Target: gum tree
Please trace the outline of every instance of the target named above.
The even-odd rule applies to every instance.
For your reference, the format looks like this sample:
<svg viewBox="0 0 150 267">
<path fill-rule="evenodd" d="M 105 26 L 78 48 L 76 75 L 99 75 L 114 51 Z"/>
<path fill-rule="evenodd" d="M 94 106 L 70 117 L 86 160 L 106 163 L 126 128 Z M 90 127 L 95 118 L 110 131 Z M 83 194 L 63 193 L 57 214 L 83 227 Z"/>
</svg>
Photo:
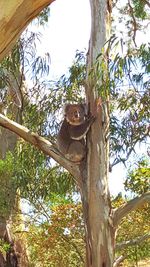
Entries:
<svg viewBox="0 0 150 267">
<path fill-rule="evenodd" d="M 122 218 L 141 204 L 149 201 L 150 197 L 150 193 L 146 193 L 130 201 L 116 209 L 112 209 L 111 204 L 108 185 L 109 159 L 109 93 L 107 81 L 108 74 L 107 71 L 107 64 L 108 48 L 103 53 L 103 61 L 99 55 L 109 37 L 111 13 L 111 1 L 101 0 L 91 1 L 91 19 L 92 17 L 90 44 L 87 59 L 87 76 L 85 84 L 85 91 L 87 103 L 89 103 L 90 112 L 96 115 L 96 119 L 87 138 L 87 158 L 81 164 L 76 165 L 68 161 L 59 151 L 56 144 L 52 144 L 42 137 L 35 133 L 30 132 L 30 130 L 7 118 L 1 114 L 0 117 L 0 125 L 12 131 L 37 148 L 45 154 L 48 155 L 72 174 L 81 194 L 83 209 L 83 214 L 85 226 L 86 246 L 86 267 L 112 267 L 114 262 L 115 238 L 116 229 Z M 7 53 L 18 35 L 32 18 L 45 6 L 51 1 L 34 1 L 35 6 L 32 1 L 22 1 L 22 4 L 29 3 L 28 9 L 26 5 L 24 10 L 31 10 L 31 13 L 25 12 L 25 18 L 21 18 L 21 14 L 19 11 L 20 2 L 16 1 L 10 9 L 10 18 L 13 18 L 14 15 L 21 20 L 22 24 L 21 28 L 17 28 L 17 33 L 14 35 L 14 30 L 17 24 L 9 26 L 11 19 L 5 21 L 6 25 L 1 24 L 1 35 L 6 30 L 6 26 L 10 29 L 9 34 L 11 39 L 7 42 L 7 36 L 3 37 L 4 41 L 0 44 L 1 58 Z M 98 75 L 97 69 L 99 65 L 102 67 L 103 75 Z M 2 19 L 7 17 L 5 8 Z"/>
</svg>

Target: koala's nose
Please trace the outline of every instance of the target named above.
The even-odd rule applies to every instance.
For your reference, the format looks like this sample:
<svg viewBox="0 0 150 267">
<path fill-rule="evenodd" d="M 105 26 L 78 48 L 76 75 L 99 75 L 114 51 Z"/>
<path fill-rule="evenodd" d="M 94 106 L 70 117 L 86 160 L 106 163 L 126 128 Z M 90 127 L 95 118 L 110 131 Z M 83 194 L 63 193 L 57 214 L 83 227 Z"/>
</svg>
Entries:
<svg viewBox="0 0 150 267">
<path fill-rule="evenodd" d="M 79 118 L 80 116 L 79 112 L 75 112 L 75 118 Z"/>
</svg>

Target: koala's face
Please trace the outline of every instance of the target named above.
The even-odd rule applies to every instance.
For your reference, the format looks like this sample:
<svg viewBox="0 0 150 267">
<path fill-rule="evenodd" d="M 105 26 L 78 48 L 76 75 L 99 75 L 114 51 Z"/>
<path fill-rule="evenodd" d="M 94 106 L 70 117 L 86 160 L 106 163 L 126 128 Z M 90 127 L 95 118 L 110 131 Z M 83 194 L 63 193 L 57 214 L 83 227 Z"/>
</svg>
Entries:
<svg viewBox="0 0 150 267">
<path fill-rule="evenodd" d="M 85 105 L 83 104 L 68 104 L 65 109 L 65 116 L 67 121 L 72 125 L 79 125 L 83 123 L 85 119 L 86 113 L 85 109 Z"/>
</svg>

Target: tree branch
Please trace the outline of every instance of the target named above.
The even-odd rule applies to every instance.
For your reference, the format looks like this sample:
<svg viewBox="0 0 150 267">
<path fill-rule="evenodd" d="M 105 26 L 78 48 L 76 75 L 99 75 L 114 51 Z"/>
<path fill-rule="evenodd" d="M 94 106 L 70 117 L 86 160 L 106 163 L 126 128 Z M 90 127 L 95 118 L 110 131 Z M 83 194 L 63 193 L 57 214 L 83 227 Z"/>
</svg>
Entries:
<svg viewBox="0 0 150 267">
<path fill-rule="evenodd" d="M 51 157 L 62 166 L 71 173 L 74 177 L 79 186 L 80 184 L 79 176 L 80 178 L 79 171 L 79 166 L 78 166 L 75 164 L 66 159 L 63 154 L 59 151 L 56 145 L 57 144 L 51 144 L 49 141 L 35 133 L 32 133 L 30 130 L 23 126 L 11 120 L 4 116 L 5 115 L 0 114 L 0 126 L 1 126 L 15 133 L 29 143 L 36 147 L 40 150 L 46 155 L 50 156 Z"/>
<path fill-rule="evenodd" d="M 132 246 L 137 245 L 144 241 L 145 241 L 145 240 L 150 238 L 150 233 L 146 234 L 142 236 L 136 238 L 132 240 L 125 241 L 118 244 L 116 244 L 116 250 L 123 249 L 129 246 Z"/>
<path fill-rule="evenodd" d="M 140 206 L 141 205 L 145 203 L 150 201 L 150 192 L 148 192 L 144 194 L 139 197 L 137 197 L 131 200 L 127 203 L 123 205 L 114 211 L 114 225 L 116 228 L 118 224 L 119 224 L 123 217 L 124 217 L 130 212 L 134 210 Z"/>
<path fill-rule="evenodd" d="M 1 0 L 0 3 L 0 11 L 1 9 L 0 18 L 0 37 L 1 35 L 0 42 L 0 60 L 2 60 L 4 56 L 6 56 L 15 43 L 17 39 L 22 32 L 32 19 L 36 17 L 40 12 L 45 7 L 52 3 L 55 0 L 23 0 L 11 1 Z"/>
<path fill-rule="evenodd" d="M 118 257 L 114 262 L 113 267 L 117 267 L 121 265 L 119 264 L 124 261 L 126 258 L 127 257 L 122 255 Z"/>
<path fill-rule="evenodd" d="M 133 7 L 131 5 L 130 0 L 128 0 L 129 10 L 130 13 L 132 18 L 133 32 L 133 41 L 135 45 L 136 46 L 137 46 L 136 44 L 135 37 L 136 39 L 136 34 L 138 27 L 137 26 L 136 19 L 135 19 Z"/>
<path fill-rule="evenodd" d="M 139 244 L 147 239 L 149 239 L 150 237 L 150 233 L 146 234 L 142 236 L 136 238 L 132 240 L 122 242 L 116 245 L 115 249 L 117 250 L 126 248 L 126 247 L 130 246 L 134 246 Z M 114 262 L 113 267 L 117 267 L 121 265 L 119 264 L 124 261 L 126 258 L 126 256 L 124 255 L 122 255 L 118 257 Z"/>
<path fill-rule="evenodd" d="M 146 0 L 144 0 L 145 4 L 148 5 L 149 9 L 150 7 L 150 3 Z"/>
</svg>

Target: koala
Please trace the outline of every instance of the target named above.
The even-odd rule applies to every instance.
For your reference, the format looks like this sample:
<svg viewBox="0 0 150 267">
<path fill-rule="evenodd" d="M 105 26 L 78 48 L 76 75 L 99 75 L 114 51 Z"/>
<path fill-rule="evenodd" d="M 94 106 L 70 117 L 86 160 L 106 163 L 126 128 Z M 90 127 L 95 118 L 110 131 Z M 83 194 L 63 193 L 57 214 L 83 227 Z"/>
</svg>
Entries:
<svg viewBox="0 0 150 267">
<path fill-rule="evenodd" d="M 86 154 L 86 148 L 85 137 L 92 123 L 94 122 L 95 118 L 94 116 L 87 116 L 86 108 L 86 104 L 67 104 L 65 108 L 65 117 L 62 124 L 59 132 L 57 138 L 57 142 L 59 150 L 64 154 L 66 158 L 73 162 L 79 162 L 84 159 L 84 158 Z"/>
</svg>

